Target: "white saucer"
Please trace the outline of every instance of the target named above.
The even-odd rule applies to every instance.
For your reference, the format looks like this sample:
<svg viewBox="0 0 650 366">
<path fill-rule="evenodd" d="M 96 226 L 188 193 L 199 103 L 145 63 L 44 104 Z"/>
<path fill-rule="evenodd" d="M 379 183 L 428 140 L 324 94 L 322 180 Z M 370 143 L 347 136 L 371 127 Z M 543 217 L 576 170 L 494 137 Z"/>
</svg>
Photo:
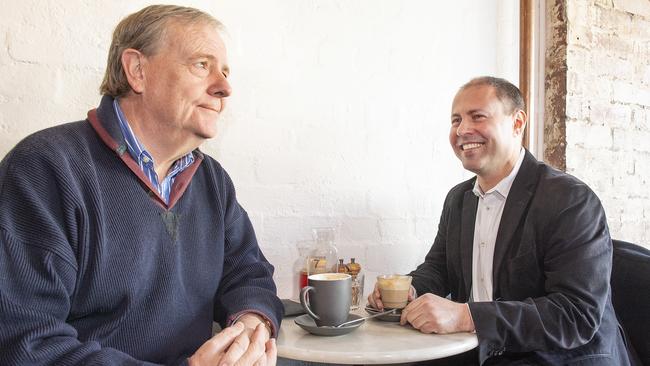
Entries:
<svg viewBox="0 0 650 366">
<path fill-rule="evenodd" d="M 294 321 L 298 326 L 310 333 L 315 335 L 326 336 L 336 336 L 346 334 L 351 332 L 357 328 L 366 321 L 362 321 L 341 327 L 337 328 L 328 326 L 317 326 L 313 318 L 306 314 L 295 318 Z M 359 315 L 353 314 L 349 314 L 347 321 L 363 318 Z"/>
</svg>

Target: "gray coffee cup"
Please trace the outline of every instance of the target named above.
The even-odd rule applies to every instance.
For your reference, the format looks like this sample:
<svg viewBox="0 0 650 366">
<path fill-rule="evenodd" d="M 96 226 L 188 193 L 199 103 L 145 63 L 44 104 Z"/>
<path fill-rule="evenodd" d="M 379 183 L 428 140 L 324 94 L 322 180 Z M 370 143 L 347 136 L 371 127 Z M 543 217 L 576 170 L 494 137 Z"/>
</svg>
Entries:
<svg viewBox="0 0 650 366">
<path fill-rule="evenodd" d="M 308 276 L 308 285 L 301 290 L 300 297 L 300 301 L 304 309 L 314 320 L 317 326 L 335 326 L 344 322 L 348 319 L 351 302 L 351 276 L 343 273 L 323 273 Z"/>
</svg>

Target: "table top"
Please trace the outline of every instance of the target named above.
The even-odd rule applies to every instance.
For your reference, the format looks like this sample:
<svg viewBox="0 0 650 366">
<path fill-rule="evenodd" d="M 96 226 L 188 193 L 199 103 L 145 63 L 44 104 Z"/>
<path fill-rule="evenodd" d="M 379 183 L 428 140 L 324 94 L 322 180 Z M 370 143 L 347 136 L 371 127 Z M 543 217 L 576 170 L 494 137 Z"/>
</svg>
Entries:
<svg viewBox="0 0 650 366">
<path fill-rule="evenodd" d="M 464 352 L 475 348 L 478 344 L 478 340 L 475 334 L 469 333 L 458 333 L 445 335 L 429 334 L 422 333 L 408 325 L 402 326 L 396 322 L 387 322 L 374 319 L 367 319 L 359 328 L 348 334 L 330 337 L 312 335 L 299 327 L 294 321 L 295 317 L 288 317 L 283 319 L 277 343 L 279 357 L 310 362 L 335 363 L 340 364 L 382 364 L 415 362 L 446 357 Z M 362 308 L 352 313 L 367 316 Z"/>
</svg>

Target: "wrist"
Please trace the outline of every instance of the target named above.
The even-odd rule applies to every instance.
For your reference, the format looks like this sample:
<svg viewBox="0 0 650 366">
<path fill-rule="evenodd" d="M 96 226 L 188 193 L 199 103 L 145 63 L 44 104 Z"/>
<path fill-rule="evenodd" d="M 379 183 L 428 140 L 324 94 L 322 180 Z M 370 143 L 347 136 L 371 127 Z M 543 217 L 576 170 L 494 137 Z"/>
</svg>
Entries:
<svg viewBox="0 0 650 366">
<path fill-rule="evenodd" d="M 464 303 L 463 305 L 462 303 L 462 313 L 463 315 L 461 317 L 462 321 L 462 325 L 461 329 L 464 331 L 471 332 L 475 332 L 475 326 L 471 313 L 470 308 L 468 303 Z"/>
<path fill-rule="evenodd" d="M 266 318 L 256 313 L 245 313 L 234 320 L 233 324 L 239 322 L 243 324 L 247 328 L 254 330 L 260 323 L 264 324 L 268 334 L 269 339 L 273 334 L 273 327 L 271 322 Z"/>
</svg>

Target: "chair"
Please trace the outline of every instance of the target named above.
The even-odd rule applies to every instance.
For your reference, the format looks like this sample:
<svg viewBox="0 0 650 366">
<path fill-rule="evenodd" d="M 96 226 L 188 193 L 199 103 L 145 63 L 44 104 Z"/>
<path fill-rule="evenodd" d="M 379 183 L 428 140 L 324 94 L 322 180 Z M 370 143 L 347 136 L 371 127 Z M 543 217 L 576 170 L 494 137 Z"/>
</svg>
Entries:
<svg viewBox="0 0 650 366">
<path fill-rule="evenodd" d="M 626 334 L 630 356 L 637 359 L 642 365 L 650 366 L 650 250 L 635 244 L 617 240 L 613 240 L 613 262 L 611 280 L 612 300 L 616 315 Z"/>
</svg>

